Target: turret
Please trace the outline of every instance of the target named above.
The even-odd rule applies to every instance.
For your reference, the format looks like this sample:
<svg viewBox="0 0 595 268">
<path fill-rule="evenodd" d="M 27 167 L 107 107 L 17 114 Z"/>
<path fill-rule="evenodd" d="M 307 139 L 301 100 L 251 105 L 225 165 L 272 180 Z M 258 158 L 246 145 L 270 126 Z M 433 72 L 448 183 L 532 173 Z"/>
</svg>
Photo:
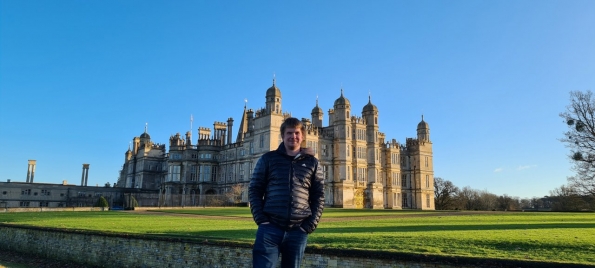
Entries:
<svg viewBox="0 0 595 268">
<path fill-rule="evenodd" d="M 362 115 L 366 122 L 367 126 L 378 126 L 378 110 L 376 106 L 371 103 L 371 98 L 369 95 L 369 103 L 364 106 L 362 111 Z"/>
<path fill-rule="evenodd" d="M 340 122 L 346 124 L 350 117 L 350 104 L 349 100 L 344 97 L 343 94 L 343 89 L 341 89 L 341 94 L 339 98 L 335 100 L 333 108 L 334 108 L 334 112 L 336 120 L 334 120 L 335 124 Z"/>
<path fill-rule="evenodd" d="M 420 123 L 418 124 L 417 129 L 417 137 L 420 142 L 430 142 L 430 129 L 428 123 L 425 122 L 422 114 L 422 119 Z"/>
<path fill-rule="evenodd" d="M 312 110 L 311 114 L 312 118 L 312 125 L 316 127 L 322 128 L 323 114 L 323 110 L 319 107 L 318 102 L 318 97 L 316 100 L 316 105 Z"/>
<path fill-rule="evenodd" d="M 272 113 L 280 114 L 282 110 L 281 107 L 281 94 L 280 89 L 276 87 L 275 80 L 275 78 L 273 78 L 273 84 L 266 92 L 266 110 L 268 114 L 274 114 Z"/>
</svg>

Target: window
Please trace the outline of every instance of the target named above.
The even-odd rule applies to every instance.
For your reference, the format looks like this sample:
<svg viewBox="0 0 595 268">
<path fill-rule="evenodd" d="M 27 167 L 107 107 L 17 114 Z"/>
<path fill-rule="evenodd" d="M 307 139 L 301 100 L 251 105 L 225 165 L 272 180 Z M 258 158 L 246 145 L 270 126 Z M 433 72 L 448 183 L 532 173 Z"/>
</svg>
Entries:
<svg viewBox="0 0 595 268">
<path fill-rule="evenodd" d="M 426 188 L 430 188 L 429 175 L 426 175 Z"/>
<path fill-rule="evenodd" d="M 429 208 L 430 208 L 430 194 L 426 194 L 426 207 Z"/>
<path fill-rule="evenodd" d="M 197 172 L 197 166 L 191 166 L 190 171 L 191 174 L 190 175 L 191 178 L 189 179 L 192 181 L 197 181 L 198 177 Z"/>
<path fill-rule="evenodd" d="M 181 167 L 179 166 L 169 166 L 168 179 L 168 181 L 180 181 L 180 171 Z"/>
<path fill-rule="evenodd" d="M 426 155 L 425 160 L 425 167 L 428 167 L 428 158 Z"/>
<path fill-rule="evenodd" d="M 39 204 L 40 207 L 49 207 L 49 202 L 47 201 L 40 201 Z"/>
<path fill-rule="evenodd" d="M 327 146 L 328 145 L 324 144 L 322 146 L 322 156 L 328 156 L 328 153 Z"/>
<path fill-rule="evenodd" d="M 212 182 L 216 182 L 217 178 L 217 174 L 218 176 L 217 171 L 218 169 L 215 167 L 211 167 L 211 180 Z"/>
<path fill-rule="evenodd" d="M 402 203 L 402 207 L 408 207 L 408 205 L 407 194 L 405 193 L 403 193 Z"/>
<path fill-rule="evenodd" d="M 7 194 L 7 191 L 3 191 L 2 194 L 5 195 Z"/>
<path fill-rule="evenodd" d="M 244 178 L 244 165 L 245 165 L 244 163 L 240 163 L 239 166 L 239 170 L 240 178 L 243 182 Z"/>
<path fill-rule="evenodd" d="M 260 138 L 259 147 L 262 148 L 264 147 L 264 134 L 263 134 L 259 136 L 261 137 Z"/>
<path fill-rule="evenodd" d="M 326 181 L 328 177 L 328 166 L 326 165 L 322 165 L 323 180 L 324 179 Z"/>
<path fill-rule="evenodd" d="M 254 154 L 254 147 L 253 142 L 250 142 L 249 147 L 250 153 L 251 155 Z"/>
<path fill-rule="evenodd" d="M 30 206 L 30 202 L 28 201 L 21 201 L 19 204 L 20 207 L 28 207 Z"/>
<path fill-rule="evenodd" d="M 31 195 L 31 189 L 25 189 L 27 190 L 22 190 L 21 194 L 24 195 Z"/>
<path fill-rule="evenodd" d="M 199 166 L 199 181 L 202 182 L 208 182 L 209 180 L 210 177 L 211 179 L 212 166 L 208 165 L 203 165 Z"/>
</svg>

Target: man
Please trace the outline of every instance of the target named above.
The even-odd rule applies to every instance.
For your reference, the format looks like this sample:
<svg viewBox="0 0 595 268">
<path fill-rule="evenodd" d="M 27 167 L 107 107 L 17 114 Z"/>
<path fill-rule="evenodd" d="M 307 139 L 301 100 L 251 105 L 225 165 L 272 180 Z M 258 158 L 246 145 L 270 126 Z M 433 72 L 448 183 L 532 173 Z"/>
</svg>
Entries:
<svg viewBox="0 0 595 268">
<path fill-rule="evenodd" d="M 316 229 L 324 207 L 324 182 L 318 160 L 314 156 L 312 151 L 301 147 L 305 128 L 301 121 L 295 118 L 287 118 L 282 124 L 280 130 L 283 141 L 279 146 L 277 150 L 266 153 L 259 159 L 254 169 L 249 188 L 249 199 L 254 220 L 258 226 L 256 237 L 253 249 L 253 267 L 257 268 L 266 267 L 275 267 L 280 253 L 282 267 L 300 267 L 307 241 L 308 235 Z"/>
</svg>

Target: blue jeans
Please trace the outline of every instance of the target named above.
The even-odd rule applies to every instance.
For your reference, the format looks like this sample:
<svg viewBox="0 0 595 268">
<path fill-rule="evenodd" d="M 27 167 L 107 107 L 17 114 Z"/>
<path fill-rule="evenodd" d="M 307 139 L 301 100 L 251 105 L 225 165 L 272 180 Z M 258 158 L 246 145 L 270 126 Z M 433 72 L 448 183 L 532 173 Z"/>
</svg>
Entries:
<svg viewBox="0 0 595 268">
<path fill-rule="evenodd" d="M 281 268 L 294 267 L 300 267 L 307 241 L 308 235 L 299 228 L 294 230 L 286 231 L 270 223 L 268 224 L 259 224 L 253 249 L 253 268 L 267 268 L 276 267 L 279 255 L 280 253 L 282 255 L 281 262 Z"/>
</svg>

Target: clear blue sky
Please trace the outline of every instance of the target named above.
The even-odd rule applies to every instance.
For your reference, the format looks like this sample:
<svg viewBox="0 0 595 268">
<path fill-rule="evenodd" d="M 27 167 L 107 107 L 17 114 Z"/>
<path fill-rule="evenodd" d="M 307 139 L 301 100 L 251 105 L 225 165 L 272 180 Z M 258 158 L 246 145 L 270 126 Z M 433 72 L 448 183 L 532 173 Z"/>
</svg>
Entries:
<svg viewBox="0 0 595 268">
<path fill-rule="evenodd" d="M 154 143 L 168 143 L 169 135 L 190 130 L 190 115 L 194 114 L 193 133 L 199 126 L 212 127 L 213 121 L 239 120 L 246 98 L 250 109 L 264 107 L 265 93 L 275 75 L 283 96 L 283 109 L 298 118 L 309 117 L 318 95 L 320 105 L 326 113 L 343 89 L 352 106 L 352 113 L 359 116 L 370 95 L 380 114 L 380 129 L 389 138 L 404 142 L 407 137 L 414 137 L 422 114 L 430 126 L 434 150 L 435 176 L 450 180 L 458 186 L 521 197 L 542 196 L 565 182 L 572 173 L 567 150 L 558 140 L 566 128 L 558 114 L 564 110 L 571 90 L 593 90 L 595 83 L 595 1 L 308 1 L 291 3 L 274 1 L 0 1 L 0 181 L 26 181 L 27 159 L 37 159 L 36 182 L 80 184 L 83 163 L 90 163 L 89 185 L 115 183 L 130 141 L 144 132 L 145 122 Z"/>
</svg>

